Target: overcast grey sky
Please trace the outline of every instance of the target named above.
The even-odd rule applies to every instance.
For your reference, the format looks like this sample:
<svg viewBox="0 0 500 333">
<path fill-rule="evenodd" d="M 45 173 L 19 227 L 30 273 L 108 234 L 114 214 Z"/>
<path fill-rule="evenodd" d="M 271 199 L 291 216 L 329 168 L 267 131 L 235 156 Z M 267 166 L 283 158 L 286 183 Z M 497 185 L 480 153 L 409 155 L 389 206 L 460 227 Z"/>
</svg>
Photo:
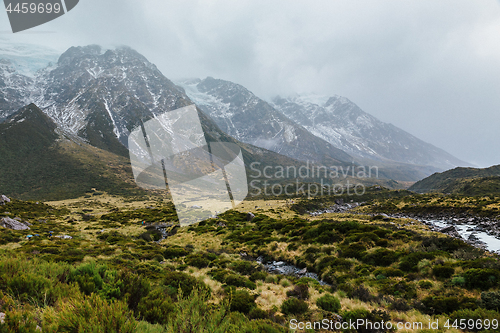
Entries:
<svg viewBox="0 0 500 333">
<path fill-rule="evenodd" d="M 79 5 L 65 16 L 23 33 L 12 34 L 5 11 L 0 11 L 0 37 L 23 43 L 34 43 L 51 47 L 62 51 L 73 45 L 101 44 L 105 46 L 129 45 L 147 57 L 170 79 L 213 76 L 242 84 L 262 98 L 306 92 L 330 95 L 337 94 L 349 98 L 367 112 L 449 152 L 459 158 L 482 167 L 500 164 L 500 0 L 412 0 L 406 1 L 364 0 L 327 1 L 255 0 L 178 1 L 154 0 L 80 0 Z"/>
</svg>

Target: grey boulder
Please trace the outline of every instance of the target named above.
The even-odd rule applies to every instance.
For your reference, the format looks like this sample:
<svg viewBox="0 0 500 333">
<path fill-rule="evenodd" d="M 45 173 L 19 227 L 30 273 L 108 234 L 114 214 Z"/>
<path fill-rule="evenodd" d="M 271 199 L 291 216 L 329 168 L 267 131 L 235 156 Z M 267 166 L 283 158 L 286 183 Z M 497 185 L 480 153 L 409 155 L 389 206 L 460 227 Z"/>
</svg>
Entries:
<svg viewBox="0 0 500 333">
<path fill-rule="evenodd" d="M 3 195 L 1 195 L 0 198 L 0 205 L 5 205 L 7 203 L 11 202 L 11 201 L 7 196 Z"/>
<path fill-rule="evenodd" d="M 5 217 L 0 219 L 0 226 L 8 229 L 17 230 L 30 230 L 30 228 L 28 226 L 21 222 L 10 218 L 9 217 Z"/>
</svg>

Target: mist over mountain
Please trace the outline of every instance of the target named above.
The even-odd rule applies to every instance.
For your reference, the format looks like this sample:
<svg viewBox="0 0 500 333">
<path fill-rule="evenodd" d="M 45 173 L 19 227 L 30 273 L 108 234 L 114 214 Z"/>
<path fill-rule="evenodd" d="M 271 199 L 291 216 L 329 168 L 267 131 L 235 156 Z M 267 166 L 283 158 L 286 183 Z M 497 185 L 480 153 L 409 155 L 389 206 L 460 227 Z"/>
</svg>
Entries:
<svg viewBox="0 0 500 333">
<path fill-rule="evenodd" d="M 0 111 L 5 121 L 3 151 L 2 156 L 13 156 L 15 163 L 6 158 L 1 159 L 4 167 L 17 174 L 19 190 L 12 187 L 4 193 L 24 193 L 27 198 L 32 191 L 28 181 L 23 188 L 23 179 L 31 179 L 37 172 L 42 179 L 51 182 L 52 177 L 58 177 L 48 167 L 40 171 L 40 166 L 58 162 L 61 158 L 43 159 L 45 149 L 53 149 L 61 142 L 73 145 L 74 142 L 111 154 L 107 156 L 123 167 L 127 175 L 125 180 L 133 180 L 130 165 L 128 147 L 128 137 L 131 131 L 152 118 L 162 119 L 163 113 L 193 104 L 183 91 L 160 73 L 156 67 L 135 51 L 126 47 L 103 51 L 97 45 L 84 47 L 73 47 L 61 55 L 57 63 L 39 72 L 33 79 L 18 73 L 6 62 L 5 70 L 1 73 L 0 82 L 6 82 L 3 96 L 5 101 Z M 198 109 L 198 114 L 207 142 L 221 141 L 234 143 L 240 146 L 245 160 L 248 164 L 257 161 L 263 166 L 271 165 L 302 165 L 300 162 L 264 149 L 239 142 L 219 129 L 215 123 Z M 52 144 L 41 145 L 37 151 L 44 163 L 31 163 L 29 155 L 18 157 L 18 151 L 24 151 L 23 145 L 36 147 L 30 141 L 29 129 L 36 132 L 35 120 L 29 122 L 30 126 L 26 127 L 22 121 L 18 130 L 11 124 L 12 120 L 25 112 L 25 108 L 19 109 L 19 105 L 28 105 L 46 116 L 35 119 L 49 119 L 56 129 L 44 130 L 44 137 L 51 137 Z M 63 164 L 66 171 L 80 173 L 73 163 Z M 12 177 L 6 177 L 5 173 L 2 178 L 3 186 L 13 186 Z M 31 169 L 23 168 L 10 168 L 17 163 L 32 165 Z M 162 121 L 162 125 L 168 132 L 173 125 Z M 18 142 L 19 132 L 27 137 Z M 83 187 L 69 193 L 82 193 Z M 108 184 L 106 188 L 114 187 Z"/>
<path fill-rule="evenodd" d="M 441 170 L 446 170 L 458 166 L 467 166 L 471 164 L 460 160 L 443 150 L 423 141 L 391 124 L 385 123 L 360 109 L 356 104 L 344 97 L 335 95 L 331 96 L 297 95 L 287 98 L 277 97 L 273 99 L 273 106 L 288 118 L 305 127 L 308 131 L 354 156 L 365 157 L 381 161 L 391 160 L 397 162 L 435 167 Z"/>
<path fill-rule="evenodd" d="M 333 97 L 310 95 L 298 95 L 289 99 L 277 98 L 271 103 L 266 102 L 241 85 L 228 81 L 208 77 L 204 79 L 189 79 L 175 82 L 185 90 L 187 95 L 224 131 L 244 142 L 261 146 L 299 160 L 326 161 L 320 158 L 322 152 L 327 151 L 327 155 L 339 160 L 345 159 L 339 151 L 349 154 L 349 162 L 364 165 L 377 165 L 382 171 L 382 177 L 407 181 L 417 181 L 435 172 L 445 170 L 458 165 L 468 165 L 442 150 L 424 142 L 404 131 L 390 124 L 386 124 L 363 111 L 348 99 L 338 96 Z"/>
<path fill-rule="evenodd" d="M 312 134 L 304 128 L 275 110 L 270 104 L 259 98 L 243 86 L 230 82 L 209 77 L 203 80 L 189 80 L 178 83 L 185 89 L 187 94 L 199 108 L 212 118 L 215 122 L 224 132 L 241 141 L 264 148 L 300 160 L 308 160 L 314 162 L 345 162 L 349 163 L 354 159 L 343 151 Z"/>
<path fill-rule="evenodd" d="M 72 47 L 62 54 L 56 62 L 36 71 L 31 75 L 25 75 L 19 71 L 15 60 L 0 59 L 0 121 L 8 119 L 4 124 L 5 139 L 16 138 L 8 122 L 27 105 L 31 104 L 30 109 L 39 108 L 55 126 L 53 144 L 42 146 L 50 150 L 62 142 L 80 145 L 111 154 L 108 159 L 120 161 L 125 174 L 130 171 L 128 136 L 136 128 L 151 119 L 159 119 L 166 131 L 173 125 L 162 121 L 162 114 L 196 103 L 206 142 L 222 141 L 235 143 L 241 148 L 247 167 L 253 162 L 259 162 L 260 167 L 280 165 L 299 166 L 309 162 L 329 166 L 376 165 L 380 167 L 380 178 L 388 180 L 415 181 L 434 173 L 447 164 L 437 157 L 441 153 L 451 164 L 460 162 L 391 125 L 384 124 L 360 110 L 352 103 L 341 98 L 330 98 L 321 105 L 295 101 L 276 100 L 271 104 L 259 98 L 243 86 L 227 81 L 211 78 L 182 81 L 176 85 L 159 71 L 157 67 L 136 51 L 127 47 L 105 50 L 95 45 L 81 47 Z M 5 140 L 4 154 L 16 156 L 12 142 Z M 321 124 L 322 131 L 314 131 L 315 124 Z M 29 164 L 28 156 L 18 160 Z M 27 134 L 31 127 L 21 127 Z M 121 181 L 132 176 L 129 172 Z M 332 131 L 325 130 L 331 125 Z"/>
</svg>

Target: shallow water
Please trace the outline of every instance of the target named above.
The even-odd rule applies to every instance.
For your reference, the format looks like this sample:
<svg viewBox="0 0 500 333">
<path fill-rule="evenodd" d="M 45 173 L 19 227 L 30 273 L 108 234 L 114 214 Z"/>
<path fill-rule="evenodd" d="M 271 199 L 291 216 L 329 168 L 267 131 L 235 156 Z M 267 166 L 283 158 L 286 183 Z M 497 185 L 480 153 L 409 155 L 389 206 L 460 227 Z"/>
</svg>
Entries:
<svg viewBox="0 0 500 333">
<path fill-rule="evenodd" d="M 440 228 L 444 228 L 453 225 L 457 230 L 464 240 L 467 240 L 472 233 L 481 241 L 485 243 L 488 250 L 492 252 L 500 253 L 500 239 L 490 235 L 483 231 L 466 231 L 471 229 L 475 229 L 477 226 L 473 224 L 457 224 L 443 220 L 424 220 L 424 221 L 432 224 Z"/>
</svg>

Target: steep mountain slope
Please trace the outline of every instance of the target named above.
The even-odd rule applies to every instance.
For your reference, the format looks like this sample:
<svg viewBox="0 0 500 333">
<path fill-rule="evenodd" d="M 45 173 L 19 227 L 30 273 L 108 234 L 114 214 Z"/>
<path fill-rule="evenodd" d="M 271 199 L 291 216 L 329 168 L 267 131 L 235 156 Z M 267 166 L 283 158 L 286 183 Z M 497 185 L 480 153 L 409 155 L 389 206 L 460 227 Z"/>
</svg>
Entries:
<svg viewBox="0 0 500 333">
<path fill-rule="evenodd" d="M 266 102 L 259 98 L 242 86 L 231 82 L 209 77 L 203 80 L 188 80 L 177 83 L 185 89 L 186 93 L 196 104 L 200 109 L 212 118 L 221 130 L 240 141 L 268 149 L 298 160 L 328 163 L 349 163 L 353 160 L 348 154 L 310 133 L 301 126 L 291 121 L 276 110 Z"/>
<path fill-rule="evenodd" d="M 29 103 L 29 98 L 34 88 L 34 78 L 39 70 L 44 69 L 51 64 L 57 63 L 60 53 L 49 48 L 35 45 L 17 43 L 13 43 L 0 38 L 0 122 L 6 119 L 6 117 Z"/>
<path fill-rule="evenodd" d="M 73 138 L 88 144 L 87 147 L 96 147 L 123 157 L 119 165 L 129 167 L 128 139 L 130 131 L 153 117 L 160 119 L 162 113 L 188 105 L 193 104 L 186 95 L 166 78 L 150 63 L 143 56 L 128 48 L 122 48 L 101 52 L 100 48 L 95 46 L 70 48 L 61 56 L 57 65 L 48 68 L 38 74 L 28 94 L 19 94 L 16 103 L 36 102 L 40 104 L 44 113 L 58 126 L 58 130 Z M 266 166 L 283 165 L 300 167 L 302 163 L 267 150 L 239 142 L 220 130 L 215 123 L 198 109 L 198 113 L 207 142 L 221 141 L 231 142 L 240 146 L 247 166 L 254 162 L 259 162 L 258 169 Z M 13 185 L 0 176 L 3 183 Z M 4 150 L 8 150 L 10 144 L 5 143 Z M 170 124 L 163 124 L 168 132 Z M 16 189 L 14 193 L 22 193 L 22 189 Z M 13 72 L 23 78 L 29 78 Z M 29 142 L 21 141 L 23 145 Z M 128 179 L 132 179 L 131 172 Z M 15 169 L 10 170 L 15 173 Z"/>
<path fill-rule="evenodd" d="M 53 200 L 76 197 L 80 196 L 94 188 L 107 191 L 114 194 L 129 195 L 140 195 L 145 193 L 134 185 L 130 167 L 127 159 L 101 150 L 86 144 L 82 140 L 60 130 L 54 122 L 35 105 L 31 104 L 10 116 L 5 122 L 0 124 L 0 192 L 22 199 Z"/>
<path fill-rule="evenodd" d="M 245 142 L 250 142 L 259 146 L 265 146 L 270 149 L 300 160 L 318 160 L 318 151 L 322 148 L 324 153 L 336 156 L 337 161 L 331 159 L 319 158 L 322 163 L 329 166 L 346 164 L 338 161 L 345 158 L 342 153 L 308 131 L 311 129 L 304 128 L 288 118 L 268 103 L 260 99 L 241 85 L 209 77 L 203 80 L 193 79 L 176 82 L 185 90 L 187 95 L 226 132 Z M 361 152 L 352 147 L 352 151 L 348 161 L 357 165 L 376 166 L 379 170 L 379 178 L 413 182 L 421 179 L 441 169 L 432 166 L 418 165 L 370 156 L 366 157 Z M 289 133 L 295 133 L 288 143 Z M 305 113 L 303 122 L 307 124 L 307 117 Z"/>
<path fill-rule="evenodd" d="M 60 126 L 69 132 L 84 138 L 92 145 L 125 156 L 129 154 L 126 148 L 128 135 L 132 129 L 158 114 L 190 104 L 189 100 L 167 79 L 160 73 L 158 69 L 137 52 L 125 47 L 104 52 L 97 46 L 73 47 L 60 56 L 57 66 L 43 71 L 37 78 L 37 92 L 31 96 L 32 100 Z"/>
<path fill-rule="evenodd" d="M 164 113 L 189 105 L 193 103 L 183 89 L 175 85 L 144 57 L 132 49 L 125 47 L 103 51 L 99 46 L 71 47 L 59 59 L 57 63 L 37 73 L 34 79 L 17 73 L 12 65 L 0 78 L 15 76 L 22 84 L 16 85 L 11 82 L 7 87 L 12 97 L 4 113 L 9 115 L 16 111 L 15 106 L 36 103 L 54 122 L 65 135 L 124 159 L 120 166 L 128 165 L 128 137 L 131 131 L 152 118 L 161 119 Z M 293 156 L 299 156 L 301 160 L 318 161 L 327 166 L 352 166 L 350 156 L 311 134 L 282 115 L 244 88 L 229 82 L 209 79 L 195 83 L 198 95 L 193 97 L 206 112 L 219 112 L 218 106 L 227 103 L 233 113 L 242 115 L 241 120 L 237 120 L 242 132 L 235 132 L 235 136 L 242 138 L 253 135 L 258 143 L 264 146 L 268 139 L 281 142 L 287 153 Z M 276 166 L 299 167 L 306 163 L 238 140 L 221 130 L 217 124 L 201 110 L 197 110 L 207 142 L 222 141 L 235 143 L 241 148 L 248 168 L 253 162 L 259 162 L 257 169 Z M 408 181 L 414 181 L 430 174 L 427 170 L 406 164 L 390 165 L 380 164 L 380 178 Z M 214 109 L 208 108 L 209 103 L 203 102 L 203 98 L 215 99 Z M 238 127 L 230 127 L 231 122 L 222 122 L 229 133 Z M 370 179 L 369 183 L 378 182 L 378 179 Z M 168 132 L 170 124 L 163 123 Z M 371 160 L 363 165 L 374 165 Z M 257 140 L 260 136 L 266 140 Z M 251 172 L 247 167 L 247 174 Z M 358 182 L 368 181 L 363 179 Z"/>
<path fill-rule="evenodd" d="M 484 169 L 468 168 L 457 168 L 441 173 L 434 174 L 414 184 L 409 190 L 417 192 L 433 192 L 452 193 L 468 195 L 475 195 L 500 194 L 500 165 Z"/>
<path fill-rule="evenodd" d="M 465 166 L 469 164 L 459 160 L 443 150 L 433 146 L 390 124 L 384 123 L 360 109 L 357 105 L 344 97 L 338 96 L 329 97 L 319 96 L 301 96 L 297 95 L 289 98 L 282 98 L 278 97 L 273 100 L 273 106 L 292 120 L 303 126 L 317 136 L 329 142 L 338 148 L 344 150 L 352 155 L 381 160 L 389 160 L 417 165 L 430 166 L 443 170 L 458 166 Z"/>
</svg>

